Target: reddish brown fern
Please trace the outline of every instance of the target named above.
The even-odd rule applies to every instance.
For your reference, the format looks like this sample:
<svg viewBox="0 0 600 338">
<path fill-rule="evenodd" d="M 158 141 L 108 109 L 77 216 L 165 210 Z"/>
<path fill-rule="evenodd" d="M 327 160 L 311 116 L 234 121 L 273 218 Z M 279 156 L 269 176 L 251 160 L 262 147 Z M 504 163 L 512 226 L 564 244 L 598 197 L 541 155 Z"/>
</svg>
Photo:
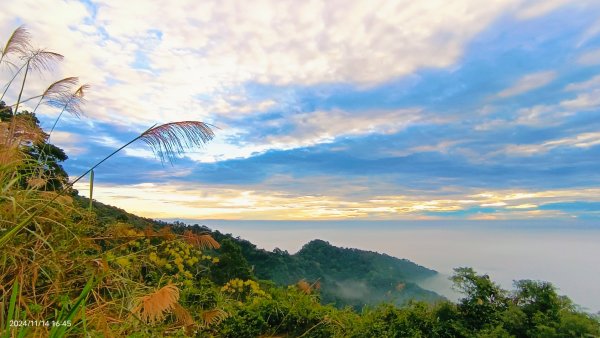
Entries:
<svg viewBox="0 0 600 338">
<path fill-rule="evenodd" d="M 183 239 L 188 243 L 195 246 L 206 249 L 216 249 L 220 248 L 220 244 L 215 240 L 208 234 L 196 234 L 190 230 L 185 230 L 183 234 Z"/>
<path fill-rule="evenodd" d="M 132 312 L 137 315 L 143 321 L 152 324 L 164 320 L 166 314 L 173 310 L 179 299 L 179 290 L 174 284 L 169 284 L 152 293 L 138 299 L 138 305 L 134 308 Z"/>
<path fill-rule="evenodd" d="M 203 312 L 202 315 L 202 322 L 203 320 L 202 327 L 207 328 L 211 326 L 217 325 L 222 321 L 228 317 L 229 317 L 229 314 L 223 310 L 219 309 L 211 309 L 213 310 L 208 310 Z"/>
<path fill-rule="evenodd" d="M 302 292 L 306 294 L 311 294 L 313 290 L 312 291 L 312 287 L 306 280 L 302 279 L 297 284 L 298 289 Z"/>
</svg>

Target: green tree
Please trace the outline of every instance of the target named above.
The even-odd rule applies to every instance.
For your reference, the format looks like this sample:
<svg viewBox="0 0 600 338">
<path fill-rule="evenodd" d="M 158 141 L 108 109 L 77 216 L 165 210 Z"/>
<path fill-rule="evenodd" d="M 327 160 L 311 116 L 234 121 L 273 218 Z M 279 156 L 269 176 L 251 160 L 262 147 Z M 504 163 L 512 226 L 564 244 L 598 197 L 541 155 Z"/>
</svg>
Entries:
<svg viewBox="0 0 600 338">
<path fill-rule="evenodd" d="M 566 297 L 558 295 L 554 286 L 549 282 L 529 280 L 521 280 L 515 282 L 515 292 L 513 301 L 520 309 L 524 315 L 524 320 L 519 330 L 512 330 L 513 334 L 531 337 L 550 337 L 554 336 L 559 337 L 580 337 L 592 334 L 598 334 L 598 322 L 594 321 L 589 315 L 577 311 L 570 300 Z"/>
<path fill-rule="evenodd" d="M 499 321 L 501 313 L 508 308 L 508 298 L 505 290 L 501 289 L 497 284 L 490 280 L 489 275 L 479 275 L 471 268 L 462 267 L 454 269 L 455 273 L 451 278 L 456 289 L 466 295 L 460 301 L 458 307 L 464 319 L 465 325 L 472 330 L 480 330 L 487 327 L 494 327 Z"/>
<path fill-rule="evenodd" d="M 52 144 L 47 142 L 49 136 L 40 128 L 40 122 L 35 113 L 24 111 L 18 112 L 13 114 L 12 108 L 6 106 L 4 102 L 0 100 L 0 122 L 10 122 L 14 119 L 18 119 L 20 124 L 26 132 L 32 135 L 24 137 L 21 143 L 21 151 L 25 154 L 27 159 L 32 160 L 37 165 L 31 166 L 24 166 L 22 173 L 21 188 L 28 185 L 27 179 L 36 176 L 44 179 L 43 183 L 38 188 L 46 190 L 58 190 L 64 187 L 68 181 L 68 175 L 60 163 L 69 159 L 64 150 Z"/>
<path fill-rule="evenodd" d="M 230 239 L 224 239 L 221 243 L 219 261 L 211 270 L 211 274 L 212 278 L 217 284 L 222 285 L 235 278 L 245 280 L 253 278 L 251 268 L 241 251 L 241 249 L 235 242 Z"/>
<path fill-rule="evenodd" d="M 554 322 L 559 320 L 559 313 L 565 302 L 561 301 L 560 297 L 556 292 L 555 287 L 549 282 L 529 280 L 521 280 L 514 283 L 516 290 L 514 298 L 515 302 L 527 316 L 530 321 L 536 317 L 546 322 Z"/>
</svg>

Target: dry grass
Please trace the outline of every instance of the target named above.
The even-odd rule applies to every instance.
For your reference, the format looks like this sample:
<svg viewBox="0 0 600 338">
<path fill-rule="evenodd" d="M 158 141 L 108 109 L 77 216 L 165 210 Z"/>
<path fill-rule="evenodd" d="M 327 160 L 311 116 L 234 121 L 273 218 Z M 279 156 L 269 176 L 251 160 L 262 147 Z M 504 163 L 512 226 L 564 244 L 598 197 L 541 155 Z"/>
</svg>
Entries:
<svg viewBox="0 0 600 338">
<path fill-rule="evenodd" d="M 0 239 L 0 302 L 4 310 L 10 286 L 17 280 L 20 288 L 16 310 L 19 317 L 35 320 L 54 318 L 74 304 L 83 287 L 91 296 L 79 303 L 85 312 L 73 315 L 74 323 L 86 316 L 90 330 L 95 329 L 105 336 L 125 336 L 141 325 L 132 319 L 131 312 L 145 323 L 156 324 L 171 314 L 183 327 L 199 328 L 191 314 L 179 304 L 179 288 L 172 283 L 143 296 L 147 286 L 160 284 L 158 280 L 143 280 L 146 276 L 137 264 L 123 265 L 116 260 L 124 257 L 125 262 L 142 261 L 145 268 L 151 265 L 146 254 L 150 247 L 161 245 L 169 241 L 184 241 L 200 248 L 218 249 L 219 245 L 210 235 L 187 232 L 182 235 L 174 234 L 168 226 L 157 230 L 137 231 L 127 224 L 117 224 L 112 232 L 96 215 L 79 207 L 67 193 L 78 178 L 55 191 L 45 191 L 48 181 L 55 178 L 43 173 L 48 159 L 34 158 L 25 152 L 33 145 L 48 142 L 49 135 L 39 128 L 32 116 L 19 111 L 19 105 L 29 100 L 38 100 L 37 105 L 46 104 L 60 109 L 76 116 L 83 115 L 82 105 L 89 86 L 79 85 L 77 77 L 68 77 L 50 84 L 42 94 L 26 99 L 22 97 L 23 89 L 29 85 L 31 71 L 48 71 L 64 56 L 42 49 L 33 49 L 29 41 L 29 34 L 25 28 L 19 27 L 0 51 L 0 63 L 13 66 L 11 78 L 2 89 L 2 100 L 13 82 L 20 85 L 15 103 L 2 107 L 5 121 L 0 123 Z M 203 145 L 215 136 L 207 124 L 195 121 L 182 121 L 152 127 L 99 162 L 92 169 L 140 138 L 149 145 L 162 160 L 171 160 L 185 150 Z M 202 322 L 208 325 L 220 322 L 228 315 L 220 309 L 202 314 Z M 48 336 L 48 328 L 41 327 L 30 330 L 27 334 L 34 336 Z M 92 286 L 87 284 L 90 274 L 98 277 Z M 81 324 L 73 326 L 73 330 L 81 333 Z M 143 250 L 138 251 L 134 245 L 145 246 Z M 0 313 L 0 330 L 4 327 Z"/>
</svg>

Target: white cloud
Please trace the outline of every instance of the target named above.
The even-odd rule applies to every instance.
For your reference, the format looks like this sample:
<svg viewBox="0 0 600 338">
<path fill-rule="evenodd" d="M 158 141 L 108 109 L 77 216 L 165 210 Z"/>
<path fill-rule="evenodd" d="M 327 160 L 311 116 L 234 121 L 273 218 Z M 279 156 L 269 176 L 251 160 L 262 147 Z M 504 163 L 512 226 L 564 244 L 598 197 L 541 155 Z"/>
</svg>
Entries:
<svg viewBox="0 0 600 338">
<path fill-rule="evenodd" d="M 504 152 L 510 155 L 523 156 L 531 156 L 535 154 L 542 154 L 559 147 L 589 148 L 600 144 L 600 132 L 592 132 L 588 133 L 583 133 L 569 137 L 549 141 L 539 144 L 515 145 L 510 145 L 504 148 Z"/>
<path fill-rule="evenodd" d="M 373 134 L 371 133 L 383 134 L 394 133 L 425 118 L 423 112 L 417 108 L 386 111 L 375 111 L 358 114 L 339 110 L 327 111 L 320 111 L 296 114 L 285 119 L 282 123 L 289 124 L 294 128 L 284 135 L 269 136 L 265 138 L 265 142 L 279 145 L 276 147 L 287 149 L 327 142 L 343 136 Z M 427 123 L 435 123 L 437 120 L 428 120 Z"/>
<path fill-rule="evenodd" d="M 518 116 L 514 123 L 521 125 L 525 125 L 535 127 L 542 127 L 555 126 L 561 124 L 565 119 L 574 114 L 575 113 L 555 105 L 537 105 L 532 107 L 520 109 L 518 112 Z"/>
<path fill-rule="evenodd" d="M 519 0 L 493 0 L 482 6 L 477 0 L 464 0 L 441 3 L 426 1 L 404 1 L 377 3 L 369 1 L 257 1 L 247 2 L 225 1 L 179 1 L 175 4 L 157 1 L 93 1 L 98 10 L 94 18 L 83 3 L 46 0 L 23 0 L 5 3 L 0 14 L 0 30 L 5 38 L 21 21 L 28 24 L 36 42 L 66 55 L 66 60 L 55 76 L 77 75 L 94 86 L 88 96 L 88 112 L 91 118 L 126 125 L 133 124 L 142 127 L 149 123 L 186 119 L 211 120 L 229 112 L 246 113 L 267 108 L 273 105 L 270 100 L 240 107 L 228 100 L 230 93 L 248 80 L 274 84 L 340 82 L 350 82 L 362 85 L 376 84 L 411 73 L 422 67 L 446 67 L 456 63 L 462 54 L 464 46 L 498 16 Z M 140 54 L 144 57 L 144 64 L 151 70 L 134 68 Z M 31 95 L 37 94 L 43 87 L 42 83 L 27 89 Z M 210 97 L 214 102 L 208 104 L 197 96 Z M 54 76 L 48 76 L 46 81 L 53 82 Z"/>
<path fill-rule="evenodd" d="M 161 184 L 145 183 L 133 185 L 112 185 L 96 184 L 94 191 L 95 198 L 103 202 L 118 205 L 126 210 L 146 217 L 163 218 L 218 219 L 269 219 L 273 220 L 332 219 L 417 219 L 425 217 L 436 218 L 436 213 L 466 210 L 477 206 L 498 208 L 497 212 L 492 215 L 496 218 L 520 218 L 557 216 L 555 212 L 539 210 L 538 206 L 547 203 L 579 201 L 582 197 L 589 201 L 600 201 L 600 189 L 551 190 L 528 191 L 524 190 L 466 191 L 438 196 L 436 192 L 400 195 L 372 195 L 356 200 L 350 197 L 357 187 L 356 182 L 346 181 L 331 191 L 322 189 L 321 185 L 309 184 L 321 192 L 316 194 L 293 193 L 271 189 L 264 185 L 256 186 L 239 186 L 235 187 L 203 184 L 175 182 Z M 74 186 L 85 194 L 87 186 L 86 181 Z"/>
<path fill-rule="evenodd" d="M 566 92 L 567 91 L 582 91 L 596 88 L 600 88 L 600 75 L 596 75 L 590 79 L 585 81 L 570 84 L 565 87 Z"/>
<path fill-rule="evenodd" d="M 600 106 L 600 89 L 596 89 L 591 91 L 583 93 L 578 94 L 576 98 L 568 100 L 563 101 L 559 104 L 564 107 L 568 109 L 576 110 L 580 111 L 589 110 L 593 110 Z"/>
<path fill-rule="evenodd" d="M 115 148 L 119 147 L 123 145 L 120 141 L 113 137 L 108 135 L 92 135 L 88 137 L 91 142 L 107 147 L 114 148 Z"/>
<path fill-rule="evenodd" d="M 600 49 L 596 49 L 587 52 L 583 54 L 579 57 L 577 61 L 579 64 L 586 65 L 595 65 L 600 64 Z"/>
<path fill-rule="evenodd" d="M 62 131 L 52 131 L 50 142 L 53 144 L 63 149 L 70 156 L 83 154 L 88 150 L 81 146 L 81 137 L 78 135 L 73 133 Z"/>
<path fill-rule="evenodd" d="M 574 3 L 570 0 L 531 0 L 529 1 L 524 1 L 525 5 L 516 12 L 516 17 L 520 19 L 532 19 L 549 13 L 565 5 Z M 577 0 L 582 2 L 587 0 Z"/>
<path fill-rule="evenodd" d="M 552 71 L 545 71 L 526 75 L 521 78 L 512 86 L 504 90 L 497 95 L 500 97 L 508 97 L 518 95 L 546 85 L 550 83 L 556 76 L 556 72 Z"/>
<path fill-rule="evenodd" d="M 361 135 L 394 133 L 403 129 L 410 125 L 422 122 L 430 124 L 447 122 L 449 118 L 443 119 L 430 116 L 418 108 L 384 111 L 376 111 L 364 112 L 360 114 L 339 110 L 299 113 L 270 122 L 270 127 L 282 127 L 291 129 L 284 134 L 280 134 L 262 137 L 253 137 L 248 130 L 224 130 L 215 137 L 208 147 L 200 152 L 185 153 L 185 156 L 196 161 L 208 163 L 238 158 L 245 158 L 266 152 L 272 149 L 282 149 L 286 150 L 331 142 L 340 137 Z M 229 138 L 244 139 L 243 147 L 231 144 L 226 140 Z"/>
<path fill-rule="evenodd" d="M 563 100 L 559 105 L 564 108 L 576 111 L 580 111 L 593 110 L 600 106 L 600 75 L 597 75 L 588 80 L 576 83 L 572 83 L 565 87 L 565 91 L 570 91 L 578 93 L 574 98 Z"/>
<path fill-rule="evenodd" d="M 577 47 L 581 47 L 583 45 L 588 41 L 593 38 L 600 33 L 600 20 L 596 20 L 591 26 L 589 26 L 581 36 L 577 45 Z"/>
<path fill-rule="evenodd" d="M 600 74 L 584 81 L 571 83 L 564 87 L 564 92 L 572 92 L 574 96 L 563 100 L 556 104 L 537 104 L 532 106 L 519 109 L 514 117 L 496 118 L 485 120 L 476 125 L 474 129 L 478 131 L 484 131 L 502 128 L 509 128 L 519 125 L 523 125 L 535 127 L 541 127 L 556 126 L 564 122 L 566 118 L 578 113 L 595 109 L 600 106 Z M 520 79 L 515 86 L 505 90 L 500 95 L 507 96 L 536 88 L 545 83 L 556 76 L 551 71 L 547 76 L 546 72 L 540 73 L 530 74 Z M 527 149 L 528 146 L 520 147 L 517 149 Z"/>
</svg>

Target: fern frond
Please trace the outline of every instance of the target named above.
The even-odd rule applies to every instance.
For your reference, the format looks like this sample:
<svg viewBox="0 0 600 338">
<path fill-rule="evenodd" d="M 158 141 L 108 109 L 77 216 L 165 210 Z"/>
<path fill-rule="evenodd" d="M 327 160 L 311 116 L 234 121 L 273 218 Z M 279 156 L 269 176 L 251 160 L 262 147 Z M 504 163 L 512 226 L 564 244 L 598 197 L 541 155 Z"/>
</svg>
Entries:
<svg viewBox="0 0 600 338">
<path fill-rule="evenodd" d="M 182 121 L 169 123 L 153 127 L 144 132 L 140 138 L 152 149 L 156 156 L 160 158 L 164 163 L 167 158 L 170 163 L 174 159 L 182 154 L 185 150 L 197 147 L 201 147 L 213 138 L 214 134 L 208 124 L 197 121 Z"/>
<path fill-rule="evenodd" d="M 213 310 L 204 311 L 201 316 L 202 316 L 202 321 L 203 321 L 202 325 L 205 329 L 212 326 L 217 325 L 224 320 L 229 317 L 228 313 L 221 309 L 211 309 Z"/>
<path fill-rule="evenodd" d="M 153 238 L 157 236 L 157 232 L 149 225 L 147 225 L 143 232 L 145 237 L 148 238 Z"/>
<path fill-rule="evenodd" d="M 178 303 L 175 303 L 175 304 L 172 311 L 174 315 L 177 320 L 177 322 L 183 326 L 187 327 L 195 324 L 193 318 L 189 312 L 183 307 Z"/>
<path fill-rule="evenodd" d="M 164 320 L 165 314 L 170 312 L 174 309 L 175 305 L 179 299 L 179 290 L 174 284 L 169 284 L 152 293 L 138 299 L 138 306 L 135 307 L 132 312 L 138 315 L 142 321 L 152 324 Z"/>
<path fill-rule="evenodd" d="M 176 237 L 176 235 L 172 232 L 171 227 L 167 226 L 163 227 L 161 227 L 157 233 L 158 237 L 159 237 L 167 241 L 170 241 L 175 239 Z"/>
<path fill-rule="evenodd" d="M 306 294 L 311 294 L 312 292 L 312 288 L 311 286 L 306 280 L 302 279 L 297 284 L 298 289 L 302 292 Z"/>
<path fill-rule="evenodd" d="M 220 244 L 213 238 L 208 234 L 196 234 L 190 230 L 185 230 L 183 234 L 183 239 L 188 243 L 195 246 L 205 249 L 216 249 L 220 248 Z"/>
</svg>

